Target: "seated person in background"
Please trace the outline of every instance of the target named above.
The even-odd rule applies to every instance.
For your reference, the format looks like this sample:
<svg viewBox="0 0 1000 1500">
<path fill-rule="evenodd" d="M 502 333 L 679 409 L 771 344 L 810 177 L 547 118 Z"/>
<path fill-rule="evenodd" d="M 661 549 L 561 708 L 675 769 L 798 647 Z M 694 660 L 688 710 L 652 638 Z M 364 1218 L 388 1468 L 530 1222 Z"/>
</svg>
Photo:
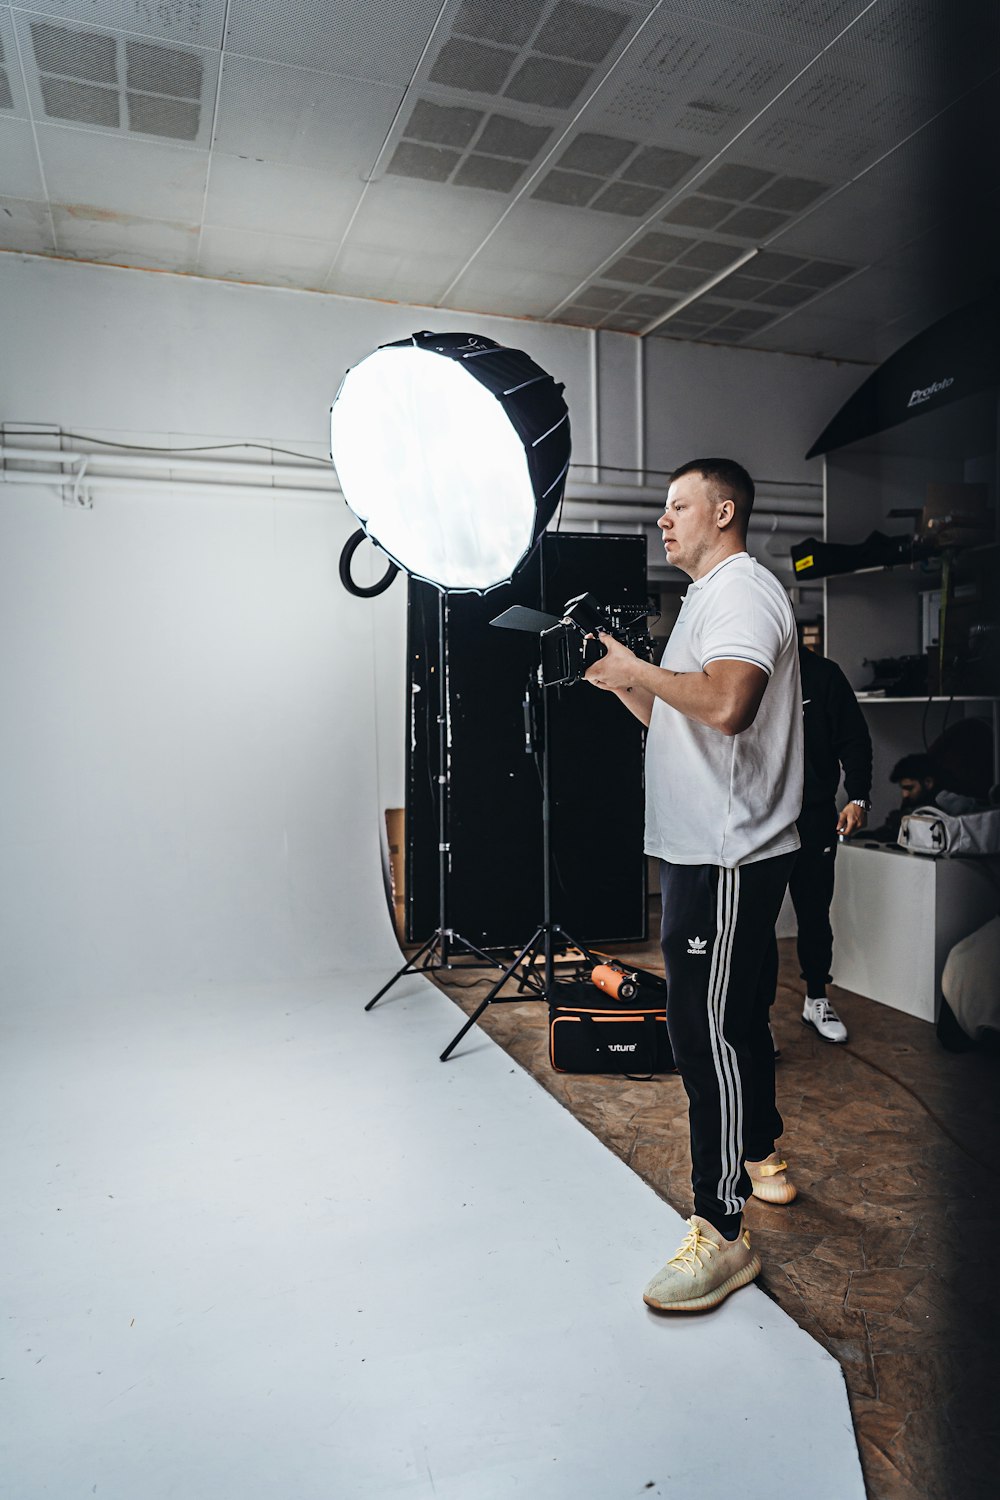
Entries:
<svg viewBox="0 0 1000 1500">
<path fill-rule="evenodd" d="M 901 799 L 899 808 L 890 812 L 883 825 L 867 832 L 867 839 L 888 843 L 896 842 L 898 835 L 902 816 L 923 807 L 936 805 L 937 793 L 943 789 L 940 771 L 935 761 L 926 753 L 912 753 L 901 758 L 892 769 L 889 780 L 900 787 Z"/>
</svg>

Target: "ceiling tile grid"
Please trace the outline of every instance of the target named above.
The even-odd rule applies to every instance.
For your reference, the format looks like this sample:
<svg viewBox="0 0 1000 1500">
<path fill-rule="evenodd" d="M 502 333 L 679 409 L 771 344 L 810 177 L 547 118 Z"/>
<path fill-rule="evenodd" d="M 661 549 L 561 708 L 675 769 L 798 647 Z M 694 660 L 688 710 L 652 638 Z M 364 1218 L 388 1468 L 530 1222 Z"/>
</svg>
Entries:
<svg viewBox="0 0 1000 1500">
<path fill-rule="evenodd" d="M 202 232 L 198 268 L 202 274 L 233 280 L 296 288 L 321 289 L 329 257 L 329 248 L 326 240 L 313 240 L 274 233 L 258 233 L 208 225 Z"/>
<path fill-rule="evenodd" d="M 581 215 L 567 207 L 539 201 L 527 195 L 512 206 L 500 229 L 483 247 L 475 261 L 498 269 L 508 266 L 529 270 L 533 267 L 544 273 L 567 274 L 571 279 L 570 290 L 583 279 L 589 279 L 594 265 L 616 254 L 622 235 L 622 225 L 617 219 L 605 214 Z"/>
<path fill-rule="evenodd" d="M 641 131 L 646 139 L 710 160 L 811 60 L 812 51 L 791 43 L 776 44 L 760 38 L 667 13 L 644 33 L 596 100 L 591 118 L 593 125 L 623 135 L 622 121 Z"/>
<path fill-rule="evenodd" d="M 875 322 L 824 317 L 820 312 L 806 311 L 789 320 L 770 335 L 763 333 L 754 341 L 756 347 L 784 352 L 810 354 L 826 358 L 870 361 L 882 358 L 876 351 L 880 325 Z M 895 339 L 892 347 L 897 347 L 906 339 Z"/>
<path fill-rule="evenodd" d="M 3 227 L 3 243 L 7 249 L 29 253 L 43 253 L 52 248 L 52 230 L 48 207 L 45 203 L 18 199 L 13 197 L 0 196 L 0 223 Z"/>
<path fill-rule="evenodd" d="M 460 267 L 470 258 L 495 226 L 498 211 L 493 193 L 461 192 L 445 185 L 393 175 L 365 195 L 350 233 L 324 283 L 325 289 L 347 295 L 432 304 L 439 302 Z M 397 276 L 390 275 L 388 267 L 400 268 Z"/>
<path fill-rule="evenodd" d="M 371 242 L 357 241 L 352 234 L 337 261 L 336 284 L 332 289 L 327 281 L 323 286 L 342 295 L 385 300 L 387 293 L 378 289 L 392 287 L 395 291 L 389 300 L 423 306 L 436 306 L 449 278 L 442 271 L 441 257 L 433 252 L 388 237 L 372 238 Z"/>
<path fill-rule="evenodd" d="M 407 86 L 440 13 L 441 0 L 295 0 L 294 5 L 277 3 L 273 0 L 230 0 L 225 35 L 226 53 L 305 67 L 378 83 Z"/>
<path fill-rule="evenodd" d="M 154 41 L 144 36 L 74 24 L 24 11 L 13 12 L 32 118 L 79 128 L 139 137 L 154 137 L 205 150 L 209 147 L 220 54 L 209 50 Z"/>
<path fill-rule="evenodd" d="M 489 313 L 497 304 L 498 295 L 511 305 L 517 305 L 521 310 L 520 316 L 542 319 L 553 304 L 563 300 L 573 288 L 573 277 L 525 268 L 500 267 L 477 263 L 476 267 L 461 280 L 459 297 L 455 300 L 462 310 Z"/>
<path fill-rule="evenodd" d="M 867 8 L 870 0 L 669 0 L 669 9 L 684 17 L 738 31 L 776 43 L 796 43 L 817 49 L 830 43 Z"/>
<path fill-rule="evenodd" d="M 996 272 L 995 176 L 987 155 L 1000 44 L 1000 5 L 974 0 L 950 8 L 934 0 L 504 0 L 138 0 L 37 0 L 31 7 L 0 3 L 0 248 L 57 254 L 674 337 L 870 360 L 966 287 L 971 295 Z M 707 284 L 748 254 L 754 257 L 713 286 Z"/>
<path fill-rule="evenodd" d="M 557 126 L 544 114 L 505 103 L 495 108 L 456 98 L 440 89 L 424 88 L 413 99 L 398 129 L 398 143 L 386 162 L 385 173 L 509 194 L 517 188 L 557 134 Z"/>
<path fill-rule="evenodd" d="M 94 216 L 113 214 L 198 224 L 201 218 L 208 168 L 208 154 L 165 144 L 134 141 L 116 134 L 104 134 L 45 124 L 35 128 L 52 206 L 92 209 Z"/>
<path fill-rule="evenodd" d="M 17 198 L 44 200 L 45 195 L 33 130 L 30 122 L 0 114 L 0 193 L 5 193 Z M 7 243 L 2 234 L 2 221 L 0 221 L 0 243 Z"/>
<path fill-rule="evenodd" d="M 389 237 L 403 236 L 423 252 L 440 233 L 443 188 L 457 200 L 448 218 L 460 217 L 464 228 L 473 216 L 485 219 L 483 239 L 474 243 L 444 242 L 436 298 L 447 292 L 448 306 L 462 306 L 456 283 L 467 260 L 494 232 L 572 120 L 571 110 L 620 53 L 647 15 L 647 5 L 579 3 L 575 0 L 520 0 L 501 9 L 485 0 L 462 0 L 452 7 L 422 63 L 352 229 L 351 239 L 371 244 L 377 223 Z M 649 187 L 624 179 L 597 183 L 605 212 L 637 211 L 648 202 Z M 344 277 L 343 248 L 331 267 L 326 288 L 337 291 L 354 290 L 357 281 Z M 402 197 L 390 189 L 401 181 L 433 190 Z M 382 287 L 383 296 L 402 297 L 398 284 Z M 533 299 L 530 312 L 518 302 L 510 311 L 531 316 L 538 303 Z"/>
<path fill-rule="evenodd" d="M 325 240 L 328 245 L 337 243 L 347 229 L 359 189 L 357 184 L 344 183 L 333 175 L 306 168 L 215 153 L 213 157 L 204 209 L 204 225 L 271 233 L 277 226 L 283 234 Z"/>
<path fill-rule="evenodd" d="M 226 55 L 222 68 L 214 150 L 231 155 L 318 169 L 337 168 L 362 182 L 372 168 L 404 95 L 399 86 L 371 85 L 346 77 Z"/>
<path fill-rule="evenodd" d="M 143 0 L 33 0 L 29 6 L 11 6 L 12 10 L 55 19 L 61 24 L 77 21 L 111 32 L 119 30 L 175 43 L 180 47 L 190 46 L 218 50 L 221 46 L 226 0 Z"/>
<path fill-rule="evenodd" d="M 7 6 L 0 6 L 0 118 L 11 118 L 29 119 L 29 111 L 19 58 L 12 14 Z"/>
<path fill-rule="evenodd" d="M 197 260 L 198 224 L 178 224 L 139 218 L 102 219 L 56 207 L 52 210 L 61 254 L 125 266 L 194 272 Z"/>
</svg>

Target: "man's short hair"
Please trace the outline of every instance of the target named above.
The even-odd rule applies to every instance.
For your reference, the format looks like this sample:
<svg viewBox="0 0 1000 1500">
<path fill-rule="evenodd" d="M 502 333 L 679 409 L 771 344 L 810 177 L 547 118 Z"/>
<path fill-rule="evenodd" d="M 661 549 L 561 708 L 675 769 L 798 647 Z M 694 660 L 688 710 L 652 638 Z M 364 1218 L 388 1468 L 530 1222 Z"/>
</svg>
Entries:
<svg viewBox="0 0 1000 1500">
<path fill-rule="evenodd" d="M 713 485 L 723 498 L 732 500 L 741 529 L 745 532 L 753 507 L 755 495 L 754 482 L 745 468 L 735 461 L 723 458 L 704 458 L 690 461 L 677 468 L 670 476 L 669 484 L 688 473 L 698 473 Z"/>
<path fill-rule="evenodd" d="M 921 753 L 911 753 L 901 758 L 892 769 L 889 779 L 892 784 L 899 784 L 906 778 L 922 782 L 928 779 L 936 782 L 939 778 L 939 771 L 934 761 L 929 755 Z"/>
</svg>

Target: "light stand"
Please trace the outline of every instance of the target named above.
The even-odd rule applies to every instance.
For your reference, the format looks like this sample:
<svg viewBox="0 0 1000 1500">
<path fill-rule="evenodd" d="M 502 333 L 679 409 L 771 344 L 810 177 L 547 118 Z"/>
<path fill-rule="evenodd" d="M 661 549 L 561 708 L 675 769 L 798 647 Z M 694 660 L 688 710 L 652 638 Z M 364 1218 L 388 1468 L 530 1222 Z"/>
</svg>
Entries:
<svg viewBox="0 0 1000 1500">
<path fill-rule="evenodd" d="M 438 590 L 438 711 L 437 715 L 438 735 L 438 926 L 428 940 L 363 1007 L 368 1012 L 404 976 L 413 972 L 424 972 L 452 968 L 452 954 L 457 951 L 472 955 L 479 963 L 464 963 L 462 967 L 504 967 L 496 957 L 491 956 L 447 925 L 448 897 L 448 874 L 450 858 L 449 819 L 450 762 L 448 724 L 450 707 L 447 632 L 447 589 Z"/>
<path fill-rule="evenodd" d="M 558 924 L 551 921 L 551 833 L 549 723 L 549 689 L 542 681 L 541 667 L 538 676 L 541 705 L 541 768 L 543 859 L 543 908 L 541 924 L 440 1055 L 440 1061 L 446 1061 L 458 1044 L 491 1004 L 509 1002 L 521 996 L 502 996 L 501 992 L 521 965 L 527 966 L 519 985 L 520 992 L 527 984 L 536 991 L 536 998 L 546 1000 L 551 997 L 554 984 L 555 949 L 576 948 L 589 960 L 592 955 Z M 540 956 L 543 960 L 543 986 L 539 992 L 532 968 Z"/>
<path fill-rule="evenodd" d="M 449 782 L 447 592 L 482 593 L 510 581 L 530 554 L 560 504 L 570 460 L 570 422 L 562 386 L 524 353 L 475 334 L 421 332 L 381 347 L 347 372 L 330 411 L 331 453 L 348 506 L 392 564 L 438 588 L 439 902 L 437 930 L 364 1007 L 369 1011 L 405 973 L 450 967 L 453 953 L 460 950 L 475 960 L 464 967 L 503 965 L 448 926 Z M 531 974 L 523 982 L 539 988 Z M 520 958 L 503 975 L 508 979 Z M 546 967 L 551 970 L 551 940 Z"/>
</svg>

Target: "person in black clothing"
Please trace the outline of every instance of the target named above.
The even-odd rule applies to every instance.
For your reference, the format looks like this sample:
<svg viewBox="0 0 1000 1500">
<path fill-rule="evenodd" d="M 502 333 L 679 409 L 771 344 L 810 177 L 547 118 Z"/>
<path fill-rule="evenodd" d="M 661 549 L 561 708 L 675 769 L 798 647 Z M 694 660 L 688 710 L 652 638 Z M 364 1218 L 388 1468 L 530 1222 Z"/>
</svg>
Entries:
<svg viewBox="0 0 1000 1500">
<path fill-rule="evenodd" d="M 805 768 L 803 806 L 797 825 L 801 843 L 788 886 L 798 923 L 797 951 L 806 989 L 802 1020 L 829 1042 L 846 1042 L 848 1032 L 827 999 L 826 986 L 831 977 L 833 938 L 829 915 L 834 886 L 834 871 L 838 836 L 849 837 L 864 826 L 870 805 L 873 748 L 865 719 L 844 673 L 835 662 L 799 647 L 803 702 Z M 835 800 L 842 772 L 848 801 L 839 815 Z"/>
</svg>

